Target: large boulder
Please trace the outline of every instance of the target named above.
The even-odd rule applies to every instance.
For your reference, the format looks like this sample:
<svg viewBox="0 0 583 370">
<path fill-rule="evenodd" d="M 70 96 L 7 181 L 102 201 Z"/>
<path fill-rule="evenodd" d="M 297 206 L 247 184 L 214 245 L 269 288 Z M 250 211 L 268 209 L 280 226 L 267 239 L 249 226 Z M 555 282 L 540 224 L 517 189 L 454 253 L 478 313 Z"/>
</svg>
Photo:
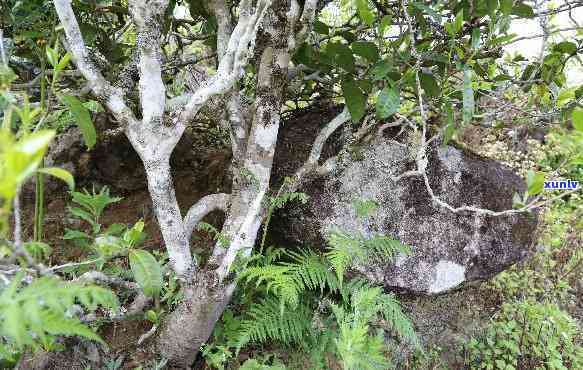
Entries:
<svg viewBox="0 0 583 370">
<path fill-rule="evenodd" d="M 380 233 L 391 236 L 411 246 L 411 254 L 398 256 L 395 263 L 371 263 L 356 269 L 370 280 L 393 290 L 413 293 L 434 294 L 445 292 L 468 282 L 489 278 L 525 257 L 532 242 L 537 221 L 534 214 L 518 214 L 494 217 L 469 213 L 454 213 L 433 203 L 421 177 L 411 177 L 395 181 L 391 178 L 414 168 L 415 146 L 403 139 L 399 142 L 390 137 L 381 137 L 358 149 L 330 176 L 307 183 L 301 190 L 310 196 L 310 201 L 305 205 L 294 204 L 275 215 L 272 227 L 281 242 L 303 245 L 324 246 L 326 237 L 333 228 L 365 235 Z M 430 185 L 437 196 L 454 207 L 469 205 L 499 211 L 512 208 L 512 197 L 515 192 L 524 193 L 525 187 L 522 179 L 502 164 L 450 146 L 443 146 L 435 142 L 428 151 L 429 164 L 427 171 Z M 379 207 L 368 219 L 360 220 L 356 215 L 352 203 L 357 199 L 375 201 Z M 310 131 L 314 122 L 296 121 L 289 130 Z M 303 156 L 299 152 L 287 167 L 293 168 L 301 163 Z"/>
</svg>

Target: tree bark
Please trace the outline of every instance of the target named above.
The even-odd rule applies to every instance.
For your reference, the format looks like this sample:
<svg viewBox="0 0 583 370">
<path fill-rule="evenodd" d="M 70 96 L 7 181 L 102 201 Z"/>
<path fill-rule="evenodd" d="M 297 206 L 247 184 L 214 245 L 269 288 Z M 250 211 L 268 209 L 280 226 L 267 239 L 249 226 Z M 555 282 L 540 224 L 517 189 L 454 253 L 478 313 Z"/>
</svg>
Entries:
<svg viewBox="0 0 583 370">
<path fill-rule="evenodd" d="M 173 269 L 179 276 L 187 280 L 191 279 L 194 264 L 193 263 L 188 240 L 186 236 L 179 207 L 176 198 L 170 168 L 169 159 L 162 159 L 155 161 L 144 161 L 149 192 L 151 196 L 154 211 L 160 227 Z"/>
<path fill-rule="evenodd" d="M 180 368 L 189 368 L 194 361 L 200 349 L 209 339 L 215 324 L 231 299 L 235 288 L 235 283 L 224 285 L 219 283 L 216 273 L 211 271 L 199 270 L 191 283 L 184 286 L 184 297 L 176 309 L 165 320 L 156 342 L 156 351 L 169 360 L 170 365 Z"/>
</svg>

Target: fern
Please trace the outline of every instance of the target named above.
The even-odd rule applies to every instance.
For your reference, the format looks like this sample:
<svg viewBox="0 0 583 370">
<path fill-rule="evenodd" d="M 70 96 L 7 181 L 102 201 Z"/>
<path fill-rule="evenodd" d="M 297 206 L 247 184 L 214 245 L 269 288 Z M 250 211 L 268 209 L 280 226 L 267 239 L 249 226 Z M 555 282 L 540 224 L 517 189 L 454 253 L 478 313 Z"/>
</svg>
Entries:
<svg viewBox="0 0 583 370">
<path fill-rule="evenodd" d="M 360 219 L 364 219 L 368 217 L 372 214 L 377 210 L 379 206 L 377 202 L 371 199 L 365 199 L 357 198 L 352 201 L 352 205 L 355 211 L 358 218 Z"/>
<path fill-rule="evenodd" d="M 224 248 L 229 247 L 230 241 L 227 236 L 212 225 L 205 222 L 199 222 L 196 227 L 197 231 L 202 231 L 213 236 L 213 239 L 218 242 L 218 245 Z"/>
<path fill-rule="evenodd" d="M 250 341 L 262 343 L 269 340 L 287 343 L 299 343 L 311 353 L 314 361 L 322 366 L 324 353 L 331 349 L 339 358 L 345 369 L 385 369 L 390 365 L 384 353 L 384 338 L 381 332 L 372 336 L 371 323 L 384 321 L 394 334 L 412 343 L 418 344 L 412 324 L 403 312 L 395 295 L 384 293 L 381 287 L 373 287 L 365 280 L 356 278 L 342 284 L 345 271 L 356 263 L 361 263 L 374 259 L 393 259 L 397 253 L 407 253 L 410 249 L 398 241 L 389 237 L 377 234 L 367 238 L 359 234 L 355 236 L 335 229 L 328 237 L 329 250 L 323 255 L 307 250 L 296 252 L 279 249 L 268 249 L 266 255 L 252 256 L 238 277 L 239 281 L 265 288 L 263 292 L 268 295 L 251 306 L 246 318 L 242 322 L 237 341 L 238 350 Z M 328 298 L 318 301 L 319 310 L 316 315 L 311 307 L 317 305 L 313 293 L 319 293 L 320 297 L 325 293 L 339 293 L 340 303 Z M 328 308 L 332 312 L 323 320 L 328 323 L 323 327 L 321 314 Z M 292 308 L 283 313 L 286 307 Z"/>
<path fill-rule="evenodd" d="M 291 179 L 286 177 L 282 186 L 279 190 L 276 196 L 269 198 L 269 205 L 265 222 L 263 228 L 263 232 L 262 239 L 260 245 L 260 250 L 259 254 L 262 254 L 265 244 L 267 233 L 268 228 L 272 215 L 275 210 L 283 207 L 289 202 L 295 201 L 299 201 L 303 204 L 305 204 L 309 197 L 305 193 L 297 192 L 281 192 L 288 186 L 286 185 L 290 183 Z"/>
<path fill-rule="evenodd" d="M 18 350 L 29 348 L 35 348 L 44 343 L 49 343 L 51 337 L 56 335 L 79 336 L 102 342 L 100 338 L 90 329 L 82 324 L 80 320 L 71 314 L 71 308 L 77 303 L 89 310 L 93 311 L 99 306 L 111 309 L 116 309 L 118 305 L 117 298 L 111 291 L 101 287 L 93 286 L 86 286 L 81 283 L 71 282 L 65 282 L 55 277 L 43 277 L 33 280 L 28 286 L 21 288 L 22 275 L 18 273 L 0 295 L 0 337 L 4 339 L 0 340 L 0 347 L 12 347 Z"/>
<path fill-rule="evenodd" d="M 360 234 L 352 235 L 340 230 L 334 229 L 329 234 L 327 240 L 329 247 L 326 255 L 337 275 L 340 284 L 342 284 L 343 277 L 348 268 L 358 263 L 363 263 L 372 260 L 379 260 L 384 261 L 389 260 L 393 260 L 397 253 L 401 253 L 406 254 L 410 253 L 410 248 L 406 245 L 393 238 L 380 234 L 375 234 L 368 239 Z"/>
<path fill-rule="evenodd" d="M 304 336 L 310 331 L 313 311 L 310 307 L 304 304 L 300 304 L 293 310 L 287 311 L 284 316 L 280 310 L 280 303 L 278 299 L 274 297 L 268 297 L 261 300 L 259 303 L 251 305 L 247 314 L 248 318 L 241 323 L 237 341 L 237 348 L 240 349 L 246 344 L 251 341 L 263 343 L 269 340 L 274 340 L 289 344 L 293 342 L 300 342 Z"/>
<path fill-rule="evenodd" d="M 280 262 L 276 264 L 269 264 L 262 266 L 249 267 L 241 272 L 238 278 L 248 283 L 255 281 L 257 287 L 264 283 L 267 291 L 279 298 L 282 312 L 286 304 L 293 307 L 297 306 L 301 294 L 307 290 L 320 290 L 321 293 L 326 289 L 333 291 L 337 290 L 338 284 L 334 276 L 331 272 L 325 260 L 320 256 L 311 251 L 291 252 L 286 250 L 281 253 L 290 257 L 291 262 Z"/>
</svg>

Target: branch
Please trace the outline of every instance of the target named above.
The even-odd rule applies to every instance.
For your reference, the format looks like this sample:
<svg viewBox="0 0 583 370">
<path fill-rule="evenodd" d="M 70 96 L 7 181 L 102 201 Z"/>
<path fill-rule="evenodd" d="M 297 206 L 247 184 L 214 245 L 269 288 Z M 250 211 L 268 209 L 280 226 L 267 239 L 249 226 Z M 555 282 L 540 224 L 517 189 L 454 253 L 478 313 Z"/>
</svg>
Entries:
<svg viewBox="0 0 583 370">
<path fill-rule="evenodd" d="M 530 203 L 518 209 L 510 209 L 502 211 L 495 211 L 467 205 L 459 207 L 452 206 L 435 195 L 430 185 L 426 170 L 427 168 L 428 160 L 426 152 L 429 145 L 436 137 L 426 140 L 427 124 L 428 119 L 421 92 L 422 90 L 418 73 L 422 59 L 415 47 L 415 31 L 411 18 L 407 12 L 407 0 L 402 0 L 401 5 L 403 9 L 405 18 L 409 28 L 411 55 L 417 60 L 414 67 L 418 94 L 418 102 L 421 119 L 422 131 L 420 141 L 415 160 L 416 164 L 416 169 L 404 173 L 393 178 L 394 181 L 398 181 L 404 178 L 415 176 L 422 176 L 426 190 L 430 196 L 432 201 L 441 207 L 446 209 L 454 213 L 470 212 L 497 217 L 528 212 L 545 205 L 572 193 L 578 189 L 573 190 L 559 195 L 542 202 L 538 202 L 539 197 L 535 199 Z"/>
<path fill-rule="evenodd" d="M 317 8 L 318 0 L 307 0 L 304 5 L 302 13 L 299 20 L 301 28 L 295 37 L 294 44 L 295 49 L 304 42 L 306 38 L 310 31 L 311 31 Z"/>
<path fill-rule="evenodd" d="M 190 238 L 197 224 L 208 214 L 213 211 L 218 210 L 226 211 L 230 202 L 230 194 L 219 193 L 221 194 L 214 194 L 208 195 L 202 198 L 189 209 L 184 219 L 184 228 L 187 238 Z"/>
<path fill-rule="evenodd" d="M 123 124 L 134 123 L 136 119 L 132 111 L 128 108 L 123 99 L 123 91 L 119 88 L 114 88 L 103 76 L 90 59 L 88 51 L 86 47 L 71 5 L 71 0 L 54 0 L 55 9 L 64 28 L 72 58 L 78 69 L 88 82 L 91 89 L 98 99 L 103 102 L 114 115 L 119 122 Z"/>
<path fill-rule="evenodd" d="M 177 116 L 180 122 L 186 123 L 191 121 L 201 108 L 207 101 L 212 96 L 225 93 L 234 86 L 234 85 L 244 73 L 244 68 L 248 62 L 249 56 L 253 54 L 255 39 L 260 24 L 265 14 L 268 7 L 271 3 L 271 0 L 259 0 L 254 13 L 250 15 L 251 5 L 251 0 L 244 0 L 241 4 L 239 20 L 231 35 L 226 52 L 219 64 L 217 74 L 194 93 L 184 108 Z"/>
<path fill-rule="evenodd" d="M 217 51 L 219 60 L 223 58 L 228 48 L 229 44 L 229 36 L 232 31 L 231 19 L 231 15 L 229 10 L 226 4 L 225 0 L 209 0 L 209 6 L 213 12 L 217 21 L 218 30 L 217 31 Z"/>
<path fill-rule="evenodd" d="M 116 286 L 131 290 L 135 290 L 139 288 L 137 283 L 133 282 L 126 281 L 120 278 L 108 276 L 102 272 L 98 271 L 89 271 L 84 273 L 73 281 L 87 281 L 99 283 L 103 283 L 109 285 Z"/>
<path fill-rule="evenodd" d="M 305 176 L 315 169 L 321 156 L 325 143 L 334 132 L 344 123 L 350 119 L 350 115 L 346 106 L 341 113 L 337 115 L 334 119 L 324 126 L 315 139 L 310 153 L 306 161 L 301 168 L 296 171 L 295 178 L 297 179 L 298 187 Z"/>
</svg>

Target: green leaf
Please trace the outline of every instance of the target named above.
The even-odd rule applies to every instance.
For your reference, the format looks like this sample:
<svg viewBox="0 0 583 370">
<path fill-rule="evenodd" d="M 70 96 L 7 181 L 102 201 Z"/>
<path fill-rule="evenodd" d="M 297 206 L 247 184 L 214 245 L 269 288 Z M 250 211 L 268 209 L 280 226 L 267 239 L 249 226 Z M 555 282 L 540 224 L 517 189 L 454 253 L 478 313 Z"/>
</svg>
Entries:
<svg viewBox="0 0 583 370">
<path fill-rule="evenodd" d="M 366 42 L 359 41 L 351 43 L 351 46 L 353 53 L 366 59 L 372 63 L 375 63 L 379 58 L 379 52 L 377 46 L 371 42 Z"/>
<path fill-rule="evenodd" d="M 382 80 L 391 71 L 392 67 L 392 63 L 388 61 L 381 61 L 375 65 L 370 71 L 369 73 L 372 75 L 374 80 Z"/>
<path fill-rule="evenodd" d="M 486 4 L 488 12 L 488 14 L 493 15 L 498 8 L 499 4 L 498 5 L 498 0 L 486 0 Z"/>
<path fill-rule="evenodd" d="M 516 193 L 514 193 L 513 198 L 513 206 L 512 204 L 513 209 L 518 209 L 524 206 L 524 203 L 520 194 Z"/>
<path fill-rule="evenodd" d="M 316 20 L 315 20 L 313 24 L 313 27 L 314 31 L 320 34 L 327 35 L 329 34 L 329 26 L 324 23 L 320 21 Z"/>
<path fill-rule="evenodd" d="M 574 128 L 579 131 L 583 132 L 583 108 L 576 107 L 573 111 L 572 114 L 572 123 Z"/>
<path fill-rule="evenodd" d="M 464 17 L 463 10 L 462 8 L 456 15 L 453 25 L 453 30 L 455 35 L 456 34 L 462 29 Z"/>
<path fill-rule="evenodd" d="M 343 95 L 346 101 L 346 104 L 351 115 L 353 122 L 358 122 L 364 115 L 366 108 L 366 97 L 362 91 L 354 81 L 343 81 L 342 85 L 342 89 Z"/>
<path fill-rule="evenodd" d="M 47 60 L 52 67 L 54 68 L 58 65 L 59 57 L 58 52 L 55 50 L 47 46 L 46 48 L 46 52 Z"/>
<path fill-rule="evenodd" d="M 575 43 L 567 41 L 563 41 L 554 46 L 553 49 L 554 51 L 558 51 L 562 53 L 567 53 L 565 54 L 573 55 L 577 53 L 577 46 Z"/>
<path fill-rule="evenodd" d="M 535 15 L 533 9 L 528 5 L 524 3 L 522 3 L 517 5 L 512 8 L 511 14 L 516 15 L 522 18 L 534 18 Z"/>
<path fill-rule="evenodd" d="M 3 165 L 7 170 L 8 173 L 12 173 L 18 183 L 24 182 L 27 178 L 33 174 L 38 167 L 46 151 L 50 142 L 55 137 L 55 132 L 51 130 L 41 130 L 33 133 L 27 136 L 14 146 L 14 151 L 9 151 L 5 156 Z"/>
<path fill-rule="evenodd" d="M 435 78 L 432 74 L 420 73 L 419 76 L 421 86 L 425 92 L 428 96 L 435 97 L 439 96 L 440 92 L 440 89 L 438 84 Z"/>
<path fill-rule="evenodd" d="M 86 146 L 90 149 L 96 144 L 96 140 L 97 136 L 90 114 L 89 110 L 83 106 L 81 102 L 76 97 L 68 95 L 62 95 L 61 98 L 62 102 L 70 109 L 82 133 Z"/>
<path fill-rule="evenodd" d="M 376 108 L 377 116 L 382 119 L 387 118 L 399 110 L 400 106 L 400 96 L 399 92 L 396 88 L 392 88 L 387 86 L 379 93 L 377 101 Z"/>
<path fill-rule="evenodd" d="M 433 18 L 437 23 L 441 23 L 442 19 L 441 14 L 440 14 L 436 11 L 430 7 L 422 3 L 418 2 L 413 2 L 412 5 L 416 8 L 427 14 Z"/>
<path fill-rule="evenodd" d="M 543 190 L 545 175 L 544 173 L 540 171 L 536 172 L 529 170 L 527 174 L 527 191 L 529 195 L 534 195 L 539 194 Z"/>
<path fill-rule="evenodd" d="M 358 14 L 361 19 L 368 25 L 372 25 L 375 17 L 369 7 L 368 0 L 355 0 Z"/>
<path fill-rule="evenodd" d="M 37 170 L 37 171 L 42 173 L 47 174 L 60 179 L 66 183 L 69 187 L 71 191 L 74 191 L 75 187 L 75 182 L 73 176 L 67 171 L 63 169 L 55 167 L 45 167 L 47 168 L 42 168 Z"/>
<path fill-rule="evenodd" d="M 463 99 L 463 123 L 465 124 L 469 123 L 472 119 L 474 114 L 475 109 L 474 94 L 472 86 L 472 70 L 466 67 L 464 70 L 463 81 L 463 93 L 462 91 Z"/>
<path fill-rule="evenodd" d="M 161 268 L 157 260 L 148 252 L 144 250 L 131 250 L 129 253 L 129 258 L 130 266 L 136 281 L 140 286 L 145 294 L 149 296 L 157 296 L 161 290 L 163 282 Z"/>
<path fill-rule="evenodd" d="M 453 109 L 451 103 L 447 103 L 446 105 L 447 123 L 444 130 L 443 137 L 443 144 L 444 146 L 448 144 L 449 142 L 453 137 L 456 131 Z"/>
<path fill-rule="evenodd" d="M 500 9 L 503 15 L 510 15 L 512 11 L 513 7 L 513 0 L 500 0 Z"/>
<path fill-rule="evenodd" d="M 384 34 L 384 33 L 386 30 L 390 25 L 392 21 L 392 20 L 391 16 L 387 15 L 385 15 L 381 20 L 379 27 L 379 33 L 382 37 Z"/>
<path fill-rule="evenodd" d="M 471 38 L 471 45 L 473 49 L 477 49 L 479 48 L 480 40 L 480 29 L 479 27 L 475 27 L 472 29 Z"/>
<path fill-rule="evenodd" d="M 60 71 L 64 70 L 66 68 L 69 63 L 71 58 L 71 54 L 68 52 L 59 60 L 59 63 L 55 66 L 55 70 Z"/>
<path fill-rule="evenodd" d="M 340 43 L 334 42 L 328 44 L 326 48 L 326 53 L 329 58 L 331 58 L 330 62 L 334 65 L 336 65 L 340 67 L 348 72 L 354 72 L 355 68 L 355 62 L 353 54 L 351 49 L 347 45 Z"/>
</svg>

